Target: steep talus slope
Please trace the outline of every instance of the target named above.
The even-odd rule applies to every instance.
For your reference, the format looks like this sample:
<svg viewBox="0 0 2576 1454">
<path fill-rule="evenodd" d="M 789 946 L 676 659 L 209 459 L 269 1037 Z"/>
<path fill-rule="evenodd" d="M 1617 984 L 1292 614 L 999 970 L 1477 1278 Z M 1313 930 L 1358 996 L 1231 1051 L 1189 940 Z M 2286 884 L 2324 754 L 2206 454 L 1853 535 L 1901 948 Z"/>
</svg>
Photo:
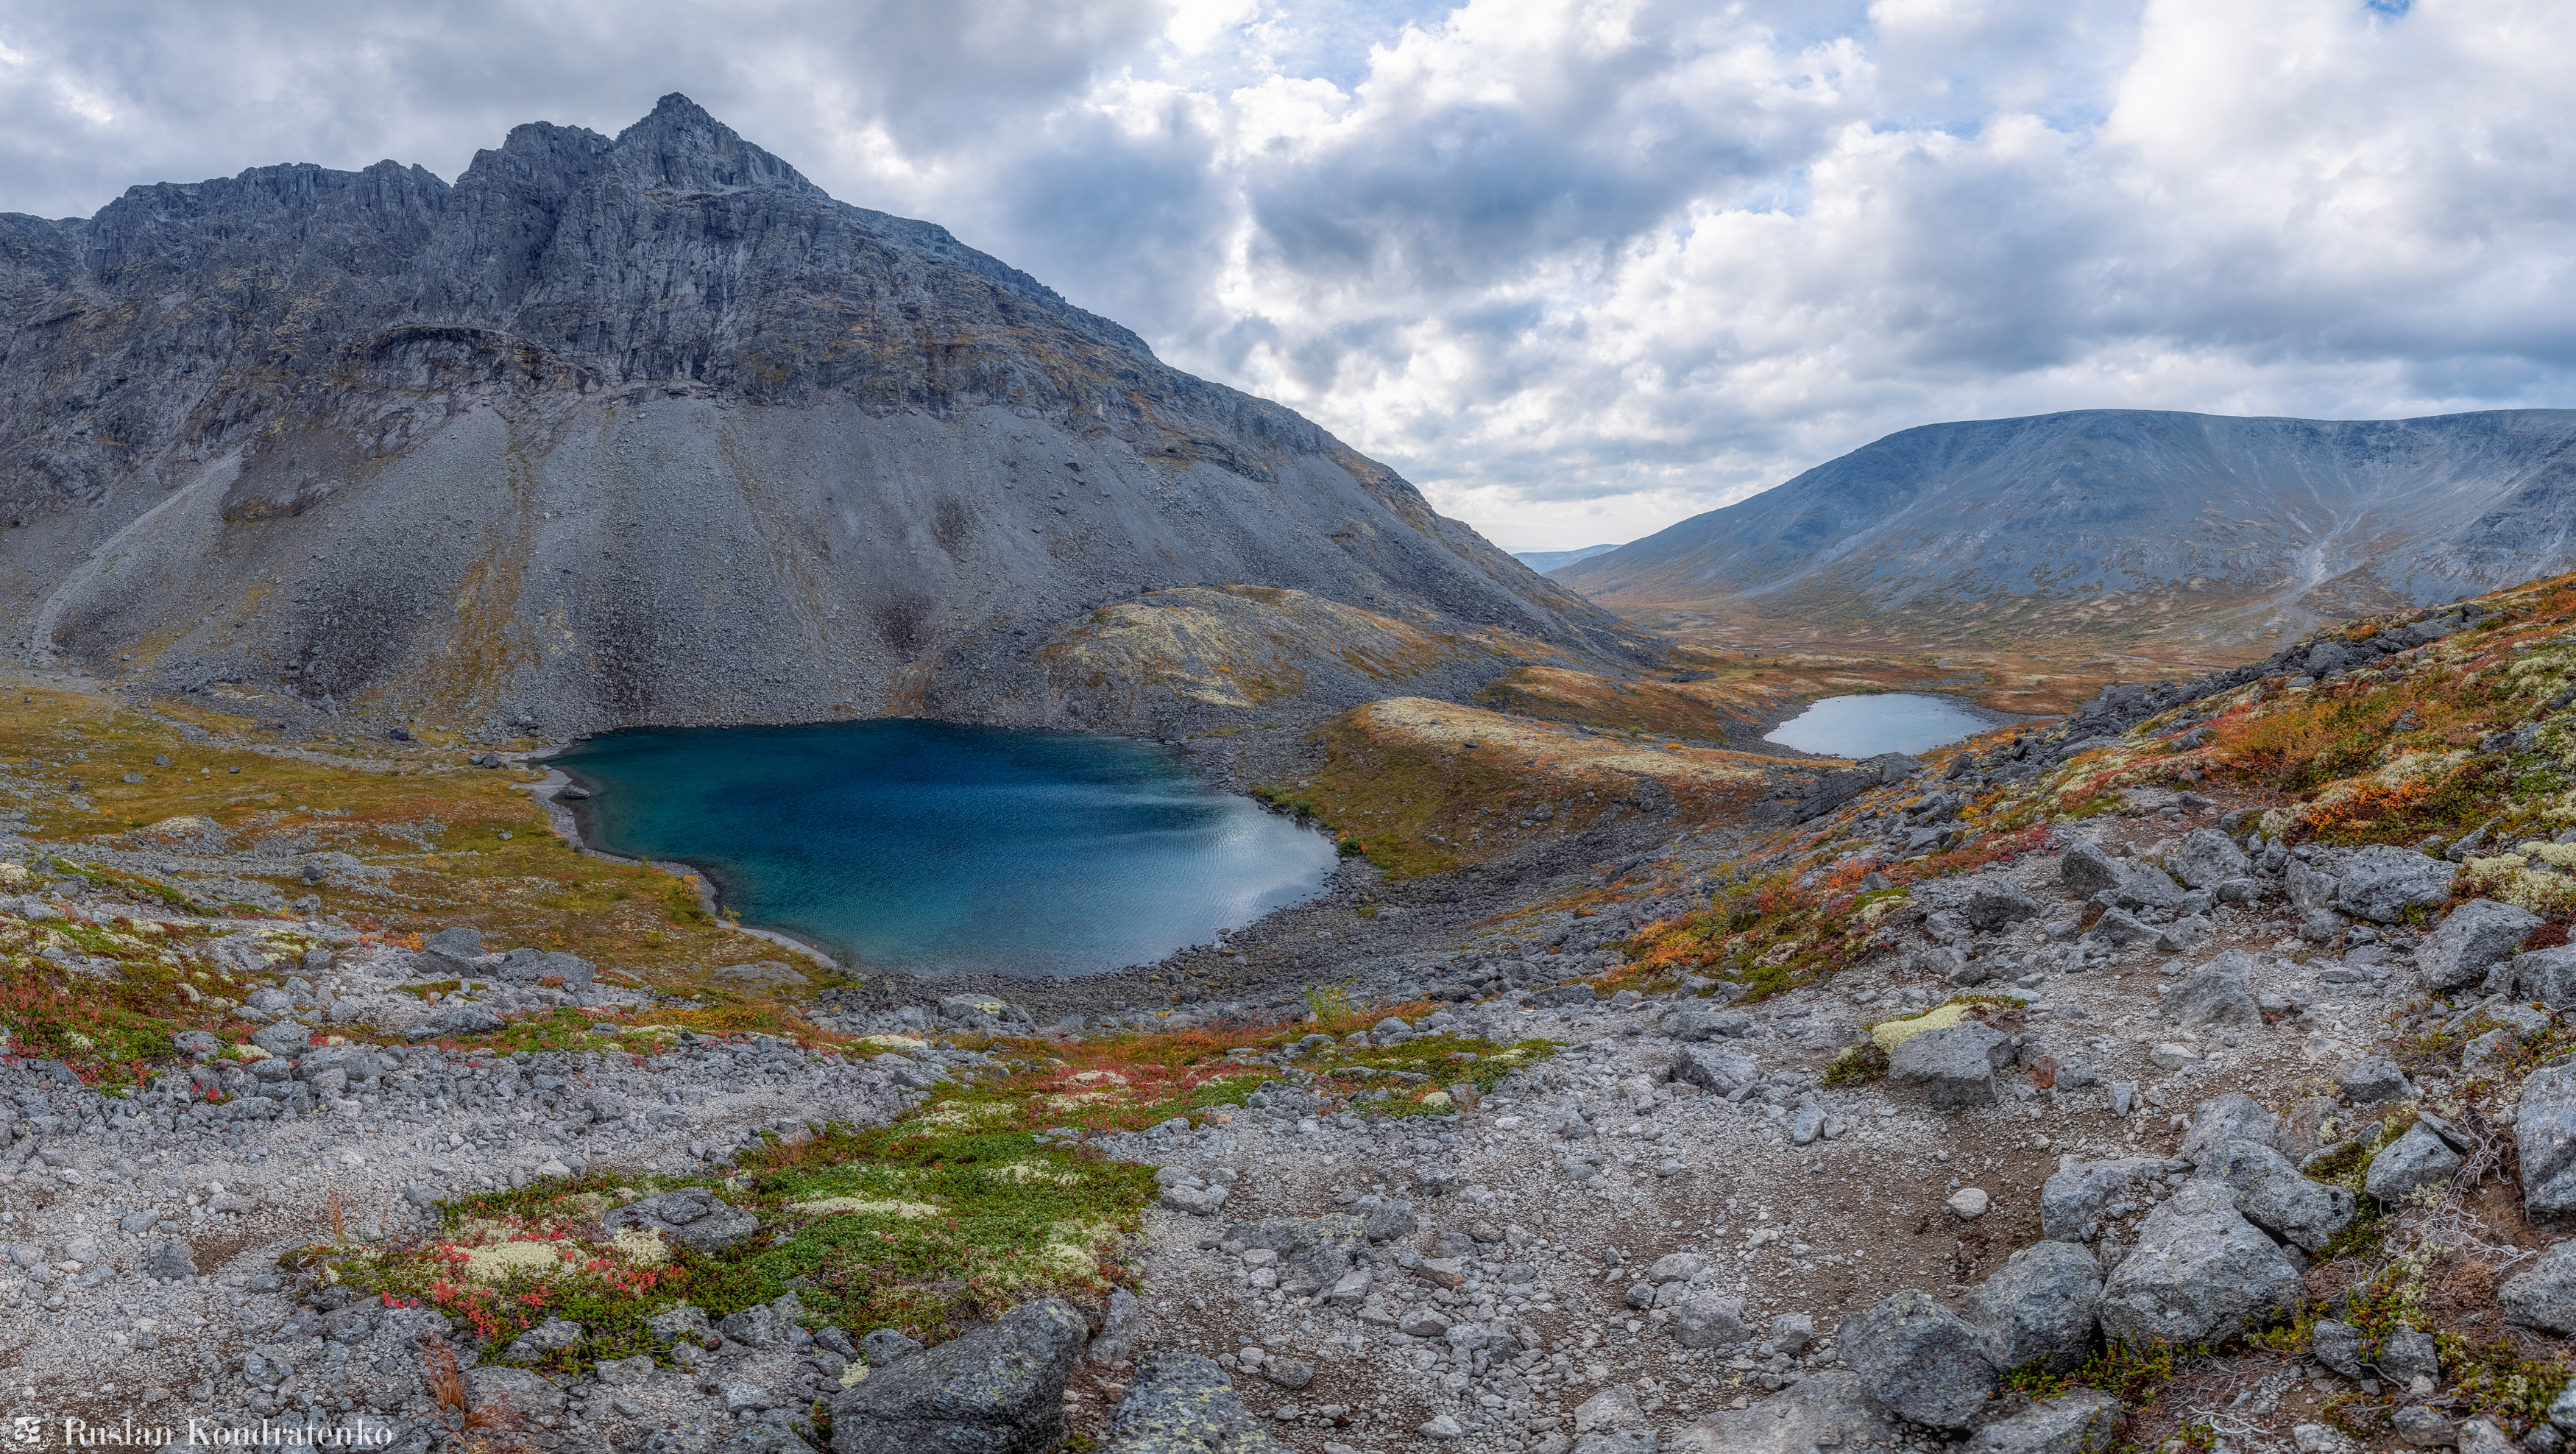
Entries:
<svg viewBox="0 0 2576 1454">
<path fill-rule="evenodd" d="M 579 731 L 630 722 L 927 713 L 1020 721 L 1068 721 L 1084 710 L 1037 655 L 1089 610 L 1158 586 L 1285 587 L 1442 635 L 1464 681 L 1506 640 L 1525 653 L 1634 656 L 1641 639 L 1432 510 L 1413 487 L 1288 410 L 1166 368 L 1140 339 L 932 226 L 845 205 L 675 95 L 614 140 L 574 127 L 522 125 L 450 186 L 418 167 L 268 167 L 208 183 L 138 187 L 87 222 L 0 218 L 0 603 L 16 641 L 167 690 L 220 684 L 325 711 Z M 1336 671 L 1338 645 L 1282 626 L 1304 649 L 1309 691 L 1354 695 L 1367 675 Z M 1130 700 L 1138 717 L 1189 704 Z"/>
<path fill-rule="evenodd" d="M 2576 411 L 2526 409 L 2393 421 L 2334 422 L 2135 411 L 2095 411 L 1928 426 L 1896 433 L 1757 496 L 1553 574 L 1589 596 L 1627 611 L 1693 606 L 1760 618 L 1892 625 L 1951 640 L 2093 636 L 2240 645 L 2296 632 L 2320 620 L 2454 598 L 2563 569 L 2576 554 L 2569 523 L 2576 500 Z"/>
</svg>

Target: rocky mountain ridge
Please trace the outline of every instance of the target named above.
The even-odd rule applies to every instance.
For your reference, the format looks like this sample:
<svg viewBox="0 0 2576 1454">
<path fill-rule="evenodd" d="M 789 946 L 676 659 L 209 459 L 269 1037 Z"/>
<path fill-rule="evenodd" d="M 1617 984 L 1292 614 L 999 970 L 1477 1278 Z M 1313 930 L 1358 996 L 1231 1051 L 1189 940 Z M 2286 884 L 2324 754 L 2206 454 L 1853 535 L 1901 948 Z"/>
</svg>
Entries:
<svg viewBox="0 0 2576 1454">
<path fill-rule="evenodd" d="M 994 721 L 1132 723 L 1210 707 L 1184 687 L 1133 692 L 1078 650 L 1044 654 L 1093 610 L 1160 587 L 1290 589 L 1439 640 L 1438 662 L 1480 681 L 1510 654 L 1639 657 L 1643 639 L 1433 511 L 1412 486 L 1288 410 L 1167 368 L 1138 337 L 929 224 L 846 206 L 676 94 L 616 138 L 542 123 L 519 127 L 450 185 L 418 167 L 263 167 L 219 181 L 137 187 L 88 221 L 0 216 L 0 606 L 19 647 L 155 690 L 247 693 L 272 711 L 573 733 L 643 721 L 804 720 L 910 712 Z M 1283 637 L 1297 660 L 1295 691 L 1360 699 L 1371 676 L 1304 620 L 1208 644 L 1213 663 Z"/>
<path fill-rule="evenodd" d="M 2576 465 L 2576 411 L 2500 411 L 2399 420 L 2327 421 L 2095 409 L 2024 418 L 1927 425 L 1893 434 L 1742 502 L 1697 516 L 1601 556 L 1558 568 L 1551 576 L 1621 611 L 1709 612 L 1754 621 L 1900 633 L 1928 643 L 2157 639 L 2239 649 L 2269 644 L 2330 620 L 2458 599 L 2567 568 L 2576 551 L 2567 523 Z"/>
</svg>

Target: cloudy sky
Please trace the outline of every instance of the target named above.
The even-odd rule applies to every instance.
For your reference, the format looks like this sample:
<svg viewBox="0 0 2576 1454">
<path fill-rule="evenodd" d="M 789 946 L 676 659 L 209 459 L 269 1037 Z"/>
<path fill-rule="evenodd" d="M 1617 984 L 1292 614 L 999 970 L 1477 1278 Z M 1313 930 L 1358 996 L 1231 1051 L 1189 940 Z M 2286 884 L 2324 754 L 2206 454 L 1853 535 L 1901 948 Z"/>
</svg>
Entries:
<svg viewBox="0 0 2576 1454">
<path fill-rule="evenodd" d="M 2539 0 L 1696 0 L 1472 0 L 406 0 L 88 0 L 0 9 L 0 210 L 86 216 L 134 181 L 200 179 L 270 162 L 418 162 L 450 178 L 515 123 L 537 118 L 615 132 L 680 90 L 847 201 L 931 219 L 1145 335 L 1170 362 L 1297 406 L 1514 549 L 1622 541 L 1743 496 L 1887 432 L 1921 423 L 2094 406 L 2360 417 L 2575 403 L 2576 31 Z"/>
</svg>

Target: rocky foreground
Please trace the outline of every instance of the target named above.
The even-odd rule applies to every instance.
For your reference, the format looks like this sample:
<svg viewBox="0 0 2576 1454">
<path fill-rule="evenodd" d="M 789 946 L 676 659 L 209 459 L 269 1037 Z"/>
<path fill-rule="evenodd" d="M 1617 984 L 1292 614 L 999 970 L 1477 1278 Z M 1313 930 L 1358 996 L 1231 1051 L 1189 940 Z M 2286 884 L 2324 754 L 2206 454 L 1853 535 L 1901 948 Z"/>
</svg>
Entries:
<svg viewBox="0 0 2576 1454">
<path fill-rule="evenodd" d="M 2247 675 L 2106 697 L 2052 734 L 1997 735 L 1943 761 L 1867 763 L 1781 803 L 1761 857 L 1684 838 L 1651 864 L 1480 928 L 1389 984 L 1316 985 L 1292 1024 L 1260 1004 L 1200 1005 L 1159 1025 L 1054 1023 L 979 994 L 890 1009 L 819 1001 L 794 1035 L 727 1032 L 688 1000 L 558 951 L 455 931 L 416 941 L 346 923 L 195 915 L 26 853 L 6 929 L 24 998 L 172 973 L 212 1025 L 121 1064 L 62 1051 L 0 1063 L 14 1105 L 0 1199 L 7 1385 L 16 1408 L 54 1421 L 332 1432 L 341 1443 L 657 1449 L 1229 1450 L 1722 1451 L 2557 1448 L 2576 1415 L 2561 1338 L 2576 1330 L 2576 1253 L 2552 1238 L 2576 1206 L 2571 845 L 2557 762 L 2575 752 L 2576 659 L 2553 596 L 2367 627 Z M 794 978 L 758 960 L 713 971 L 717 984 Z"/>
</svg>

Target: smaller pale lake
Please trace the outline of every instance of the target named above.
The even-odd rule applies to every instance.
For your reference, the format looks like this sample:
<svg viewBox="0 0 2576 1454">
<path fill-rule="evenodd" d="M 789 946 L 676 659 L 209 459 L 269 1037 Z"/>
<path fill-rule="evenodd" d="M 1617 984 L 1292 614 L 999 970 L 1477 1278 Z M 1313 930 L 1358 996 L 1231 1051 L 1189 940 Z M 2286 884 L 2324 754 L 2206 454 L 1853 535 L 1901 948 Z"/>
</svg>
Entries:
<svg viewBox="0 0 2576 1454">
<path fill-rule="evenodd" d="M 1109 737 L 885 720 L 795 727 L 635 731 L 588 741 L 552 762 L 597 794 L 584 805 L 585 827 L 610 851 L 700 866 L 745 924 L 784 930 L 823 947 L 862 973 L 876 965 L 934 974 L 1079 975 L 1154 960 L 1315 893 L 1337 859 L 1331 841 L 1198 778 L 1182 755 L 1156 745 Z"/>
<path fill-rule="evenodd" d="M 1892 752 L 1911 754 L 1961 740 L 2013 720 L 2004 714 L 1985 711 L 1952 697 L 1908 693 L 1885 693 L 1829 697 L 1813 703 L 1804 713 L 1780 725 L 1762 740 L 1821 755 L 1861 758 Z"/>
</svg>

